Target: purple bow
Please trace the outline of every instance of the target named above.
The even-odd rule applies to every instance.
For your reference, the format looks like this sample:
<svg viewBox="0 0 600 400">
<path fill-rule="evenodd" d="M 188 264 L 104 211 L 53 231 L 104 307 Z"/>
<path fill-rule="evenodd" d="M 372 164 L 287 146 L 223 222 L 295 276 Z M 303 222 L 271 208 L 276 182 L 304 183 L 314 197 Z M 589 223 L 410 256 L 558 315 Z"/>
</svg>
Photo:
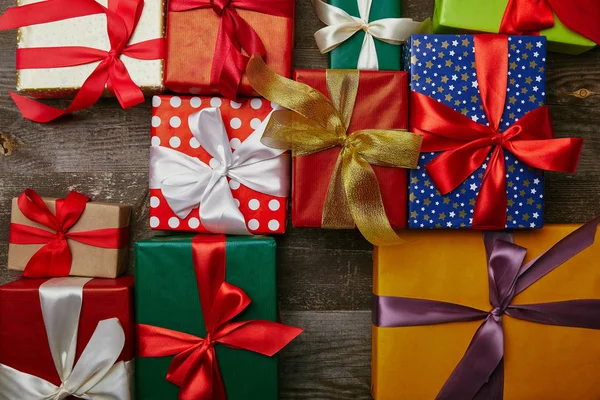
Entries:
<svg viewBox="0 0 600 400">
<path fill-rule="evenodd" d="M 600 329 L 600 300 L 576 300 L 526 305 L 511 305 L 512 299 L 549 273 L 594 243 L 597 226 L 600 222 L 599 216 L 563 239 L 547 251 L 526 265 L 522 265 L 527 250 L 513 243 L 513 234 L 506 232 L 484 232 L 484 241 L 487 254 L 491 311 L 484 311 L 455 304 L 431 300 L 384 296 L 374 296 L 373 324 L 379 327 L 403 327 L 483 320 L 464 355 L 438 394 L 435 400 L 498 400 L 503 398 L 504 374 L 503 360 L 504 352 L 504 338 L 502 320 L 504 315 L 523 320 L 543 324 L 593 329 Z"/>
</svg>

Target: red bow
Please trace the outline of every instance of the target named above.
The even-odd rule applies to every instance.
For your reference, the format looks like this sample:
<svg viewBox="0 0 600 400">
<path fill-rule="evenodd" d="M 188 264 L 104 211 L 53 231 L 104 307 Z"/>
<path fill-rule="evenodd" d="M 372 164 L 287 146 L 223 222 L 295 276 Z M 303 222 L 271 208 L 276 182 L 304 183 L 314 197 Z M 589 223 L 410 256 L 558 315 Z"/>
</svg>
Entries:
<svg viewBox="0 0 600 400">
<path fill-rule="evenodd" d="M 421 152 L 444 152 L 426 165 L 426 169 L 440 192 L 445 195 L 456 188 L 486 161 L 486 157 L 492 152 L 481 185 L 474 212 L 472 226 L 476 229 L 504 229 L 506 222 L 507 199 L 506 192 L 506 174 L 504 150 L 509 151 L 526 164 L 539 169 L 574 173 L 577 166 L 583 142 L 580 138 L 555 139 L 548 109 L 544 106 L 530 112 L 503 132 L 499 130 L 500 122 L 505 106 L 508 72 L 508 41 L 505 35 L 474 35 L 476 68 L 478 83 L 484 110 L 489 122 L 489 126 L 476 123 L 467 117 L 423 94 L 411 92 L 411 131 L 424 134 Z"/>
<path fill-rule="evenodd" d="M 560 21 L 570 29 L 599 44 L 600 40 L 600 0 L 509 0 L 500 28 L 500 33 L 513 34 L 538 34 L 540 30 L 554 27 L 554 12 Z"/>
<path fill-rule="evenodd" d="M 77 222 L 84 211 L 87 203 L 90 199 L 84 195 L 73 191 L 64 199 L 56 200 L 56 215 L 52 214 L 40 196 L 33 189 L 27 189 L 18 197 L 18 207 L 25 217 L 34 222 L 49 228 L 51 232 L 45 229 L 19 224 L 11 223 L 9 242 L 13 244 L 45 244 L 42 248 L 35 253 L 28 262 L 23 275 L 31 278 L 68 276 L 71 268 L 72 256 L 67 240 L 74 240 L 91 246 L 112 249 L 118 249 L 126 246 L 129 239 L 129 227 L 103 229 L 81 232 L 69 232 L 70 228 Z"/>
<path fill-rule="evenodd" d="M 294 0 L 171 0 L 169 4 L 169 11 L 183 11 L 204 8 L 212 8 L 220 19 L 219 31 L 216 41 L 215 53 L 211 73 L 211 84 L 217 86 L 221 94 L 230 99 L 235 100 L 247 64 L 249 60 L 248 55 L 259 54 L 265 59 L 266 53 L 265 48 L 260 38 L 253 28 L 236 12 L 236 8 L 282 17 L 293 18 L 294 14 Z M 243 49 L 247 55 L 241 53 Z"/>
<path fill-rule="evenodd" d="M 154 326 L 138 324 L 138 354 L 142 357 L 163 357 L 175 355 L 168 370 L 167 379 L 180 388 L 179 400 L 226 400 L 227 398 L 217 360 L 214 345 L 219 344 L 232 348 L 251 351 L 268 356 L 273 356 L 300 334 L 303 330 L 274 322 L 262 320 L 230 322 L 250 304 L 251 300 L 240 288 L 225 282 L 225 235 L 216 236 L 195 236 L 192 242 L 192 253 L 204 321 L 208 333 L 204 339 L 188 334 Z"/>
<path fill-rule="evenodd" d="M 128 108 L 143 102 L 144 96 L 140 88 L 134 83 L 119 56 L 123 55 L 144 60 L 164 59 L 164 38 L 156 39 L 128 45 L 130 39 L 136 28 L 144 6 L 144 0 L 111 0 L 108 9 L 93 0 L 48 0 L 41 2 L 8 9 L 0 18 L 0 30 L 56 21 L 77 17 L 99 14 L 105 14 L 107 18 L 107 29 L 111 47 L 110 51 L 87 47 L 73 46 L 17 49 L 17 69 L 54 68 L 80 65 L 100 61 L 100 63 L 86 80 L 70 105 L 64 110 L 49 106 L 11 92 L 11 96 L 24 117 L 36 122 L 49 122 L 63 115 L 92 106 L 100 97 L 106 87 L 114 93 L 123 108 Z"/>
</svg>

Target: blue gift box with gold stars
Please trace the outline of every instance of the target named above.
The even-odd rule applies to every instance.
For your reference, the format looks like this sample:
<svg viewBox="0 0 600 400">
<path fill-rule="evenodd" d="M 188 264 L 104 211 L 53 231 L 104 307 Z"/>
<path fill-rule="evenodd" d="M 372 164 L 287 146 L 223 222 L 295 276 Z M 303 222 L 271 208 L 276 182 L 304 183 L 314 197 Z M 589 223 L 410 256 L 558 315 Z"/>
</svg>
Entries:
<svg viewBox="0 0 600 400">
<path fill-rule="evenodd" d="M 477 123 L 488 125 L 480 96 L 475 65 L 475 53 L 473 35 L 413 35 L 409 43 L 404 46 L 405 67 L 411 76 L 411 90 L 428 96 L 467 116 Z M 408 227 L 413 228 L 470 228 L 476 200 L 487 164 L 485 163 L 457 188 L 444 196 L 437 190 L 425 169 L 425 165 L 440 153 L 422 153 L 416 170 L 410 170 L 409 187 L 409 210 Z M 500 127 L 509 127 L 529 112 L 545 104 L 546 39 L 542 36 L 509 36 L 509 67 L 506 103 Z M 509 152 L 505 151 L 507 186 L 507 228 L 539 228 L 543 226 L 544 199 L 544 180 L 543 171 L 525 165 Z"/>
</svg>

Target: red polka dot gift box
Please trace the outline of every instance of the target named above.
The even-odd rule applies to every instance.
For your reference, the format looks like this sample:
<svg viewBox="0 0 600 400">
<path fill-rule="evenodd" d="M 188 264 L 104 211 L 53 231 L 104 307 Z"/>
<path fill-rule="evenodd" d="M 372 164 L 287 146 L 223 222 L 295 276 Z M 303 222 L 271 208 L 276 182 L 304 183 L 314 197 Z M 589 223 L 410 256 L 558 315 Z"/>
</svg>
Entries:
<svg viewBox="0 0 600 400">
<path fill-rule="evenodd" d="M 290 153 L 264 146 L 260 141 L 271 114 L 278 106 L 264 99 L 252 98 L 240 103 L 217 97 L 192 97 L 163 95 L 154 97 L 152 101 L 152 125 L 150 159 L 150 228 L 158 230 L 171 230 L 245 235 L 254 234 L 284 234 L 287 217 L 287 200 L 290 184 Z"/>
</svg>

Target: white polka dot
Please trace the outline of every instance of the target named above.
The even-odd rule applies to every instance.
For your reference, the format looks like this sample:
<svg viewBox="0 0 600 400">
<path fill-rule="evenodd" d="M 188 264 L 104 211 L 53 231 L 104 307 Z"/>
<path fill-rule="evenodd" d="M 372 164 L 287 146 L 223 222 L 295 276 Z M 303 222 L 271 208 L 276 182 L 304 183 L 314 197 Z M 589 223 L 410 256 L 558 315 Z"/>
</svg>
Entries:
<svg viewBox="0 0 600 400">
<path fill-rule="evenodd" d="M 182 103 L 181 98 L 177 96 L 174 96 L 170 98 L 170 105 L 175 108 L 180 107 Z"/>
<path fill-rule="evenodd" d="M 197 87 L 193 87 L 189 89 L 189 93 L 196 94 L 200 94 L 202 90 L 201 88 Z"/>
<path fill-rule="evenodd" d="M 190 100 L 190 104 L 193 108 L 197 108 L 201 106 L 202 102 L 200 98 L 198 97 L 194 97 Z"/>
<path fill-rule="evenodd" d="M 215 97 L 211 99 L 210 103 L 211 107 L 220 107 L 222 104 L 222 100 L 220 98 L 216 97 Z"/>
<path fill-rule="evenodd" d="M 175 136 L 172 136 L 169 141 L 169 145 L 173 148 L 177 148 L 181 145 L 181 141 L 179 137 Z"/>
<path fill-rule="evenodd" d="M 155 128 L 160 126 L 161 125 L 161 121 L 160 117 L 156 116 L 153 116 L 151 120 L 152 124 L 152 128 L 153 127 Z"/>
<path fill-rule="evenodd" d="M 221 166 L 221 164 L 217 159 L 213 158 L 209 161 L 210 168 L 216 169 Z"/>
<path fill-rule="evenodd" d="M 157 147 L 160 146 L 161 142 L 160 138 L 157 136 L 153 136 L 151 140 L 151 144 L 153 147 Z"/>
<path fill-rule="evenodd" d="M 252 210 L 257 210 L 260 208 L 260 204 L 259 200 L 255 199 L 251 199 L 248 204 L 249 208 Z"/>
<path fill-rule="evenodd" d="M 253 98 L 250 103 L 251 107 L 256 110 L 260 109 L 262 106 L 262 100 L 259 98 Z"/>
<path fill-rule="evenodd" d="M 200 147 L 200 143 L 198 141 L 195 137 L 192 137 L 189 142 L 190 147 L 195 149 Z"/>
<path fill-rule="evenodd" d="M 199 227 L 200 223 L 200 221 L 196 218 L 190 218 L 188 222 L 188 224 L 189 228 L 193 229 L 197 229 Z"/>
<path fill-rule="evenodd" d="M 248 223 L 248 228 L 251 230 L 256 230 L 258 229 L 260 225 L 258 220 L 254 219 L 251 219 Z"/>
<path fill-rule="evenodd" d="M 281 206 L 279 201 L 274 199 L 273 199 L 269 201 L 268 206 L 270 210 L 275 211 L 279 210 L 280 206 Z"/>
<path fill-rule="evenodd" d="M 236 138 L 234 138 L 230 140 L 230 147 L 235 150 L 236 149 L 239 147 L 241 143 L 240 139 Z"/>
<path fill-rule="evenodd" d="M 174 229 L 179 227 L 180 223 L 180 219 L 176 217 L 171 217 L 168 221 L 169 228 L 170 227 Z"/>
<path fill-rule="evenodd" d="M 155 107 L 159 107 L 161 104 L 161 98 L 158 96 L 153 96 L 152 101 L 152 106 Z"/>
<path fill-rule="evenodd" d="M 280 225 L 280 223 L 276 220 L 270 220 L 268 224 L 268 226 L 271 231 L 275 231 L 279 229 Z"/>
<path fill-rule="evenodd" d="M 232 99 L 230 102 L 230 106 L 235 109 L 239 109 L 240 108 L 242 104 L 234 101 Z"/>
<path fill-rule="evenodd" d="M 153 208 L 157 208 L 160 204 L 160 199 L 158 197 L 154 196 L 153 195 L 150 199 L 150 206 Z"/>
<path fill-rule="evenodd" d="M 242 123 L 241 119 L 236 117 L 231 119 L 230 124 L 231 128 L 235 129 L 239 129 L 242 125 Z"/>
<path fill-rule="evenodd" d="M 179 117 L 175 116 L 170 119 L 170 126 L 174 128 L 178 128 L 181 124 L 181 120 Z"/>
<path fill-rule="evenodd" d="M 238 199 L 234 199 L 235 202 L 237 207 L 239 208 L 240 206 L 240 201 Z"/>
<path fill-rule="evenodd" d="M 237 190 L 242 185 L 237 181 L 232 179 L 229 181 L 229 185 L 232 190 Z"/>
<path fill-rule="evenodd" d="M 160 222 L 159 218 L 154 216 L 150 218 L 150 227 L 155 228 L 159 226 Z"/>
<path fill-rule="evenodd" d="M 253 118 L 250 123 L 251 128 L 255 130 L 259 128 L 262 123 L 262 121 L 258 118 Z"/>
</svg>

